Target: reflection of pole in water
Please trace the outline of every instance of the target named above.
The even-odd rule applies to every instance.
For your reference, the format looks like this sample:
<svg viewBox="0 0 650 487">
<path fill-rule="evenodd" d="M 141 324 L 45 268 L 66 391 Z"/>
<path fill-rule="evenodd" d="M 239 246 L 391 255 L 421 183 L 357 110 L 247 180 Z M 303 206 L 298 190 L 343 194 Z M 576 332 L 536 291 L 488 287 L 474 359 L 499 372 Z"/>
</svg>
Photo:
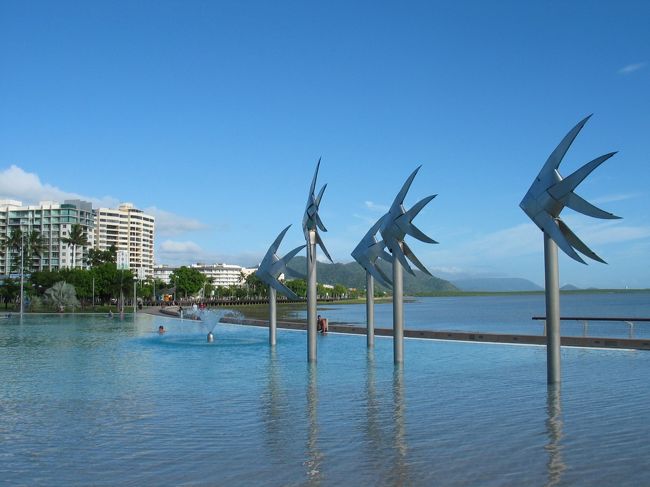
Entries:
<svg viewBox="0 0 650 487">
<path fill-rule="evenodd" d="M 269 355 L 268 376 L 268 388 L 266 393 L 263 397 L 262 406 L 262 415 L 266 428 L 267 434 L 268 450 L 282 459 L 286 458 L 286 448 L 289 443 L 291 432 L 285 428 L 290 422 L 287 413 L 288 407 L 283 398 L 281 380 L 279 366 L 277 360 L 275 348 L 271 348 Z"/>
<path fill-rule="evenodd" d="M 368 445 L 370 450 L 369 454 L 377 463 L 377 467 L 385 465 L 385 459 L 382 455 L 382 433 L 379 415 L 379 406 L 376 391 L 375 365 L 374 358 L 374 350 L 371 348 L 367 350 L 366 389 L 366 410 Z"/>
<path fill-rule="evenodd" d="M 395 485 L 408 485 L 407 458 L 407 451 L 405 421 L 404 385 L 403 374 L 403 367 L 399 366 L 394 369 L 393 376 L 394 421 L 394 449 L 395 459 L 393 473 L 393 480 Z"/>
<path fill-rule="evenodd" d="M 307 477 L 310 483 L 317 486 L 322 478 L 321 470 L 322 455 L 318 448 L 318 402 L 317 373 L 316 362 L 308 363 L 307 411 L 308 420 L 307 453 L 307 458 L 305 465 L 307 468 Z"/>
<path fill-rule="evenodd" d="M 561 444 L 563 423 L 562 420 L 560 384 L 549 384 L 547 391 L 547 416 L 546 427 L 549 440 L 545 448 L 549 455 L 547 464 L 548 476 L 547 487 L 559 485 L 563 471 L 567 468 L 562 459 L 562 448 Z"/>
</svg>

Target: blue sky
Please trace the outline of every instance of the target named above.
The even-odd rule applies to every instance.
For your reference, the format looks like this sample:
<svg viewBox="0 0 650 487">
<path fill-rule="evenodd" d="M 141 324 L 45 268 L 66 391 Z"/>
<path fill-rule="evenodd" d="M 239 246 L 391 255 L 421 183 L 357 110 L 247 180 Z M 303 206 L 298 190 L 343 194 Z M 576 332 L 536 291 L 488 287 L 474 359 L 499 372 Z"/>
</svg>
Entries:
<svg viewBox="0 0 650 487">
<path fill-rule="evenodd" d="M 244 1 L 30 2 L 0 0 L 0 195 L 28 202 L 79 195 L 103 206 L 128 201 L 158 216 L 156 260 L 161 263 L 226 262 L 248 265 L 257 263 L 282 227 L 293 224 L 282 247 L 287 250 L 304 242 L 300 224 L 316 160 L 322 156 L 319 185 L 328 183 L 320 214 L 329 231 L 322 236 L 335 261 L 351 262 L 350 252 L 377 217 L 381 216 L 410 172 L 423 164 L 406 200 L 407 208 L 429 193 L 439 195 L 415 220 L 418 227 L 441 243 L 434 246 L 411 241 L 415 253 L 435 274 L 448 278 L 478 275 L 524 277 L 543 284 L 543 238 L 517 205 L 546 159 L 566 132 L 585 115 L 594 114 L 559 167 L 565 176 L 593 158 L 610 151 L 620 150 L 577 189 L 580 195 L 625 219 L 613 222 L 593 219 L 565 210 L 561 216 L 608 264 L 583 265 L 561 257 L 560 283 L 606 287 L 650 287 L 650 28 L 649 1 L 589 2 L 380 2 Z"/>
</svg>

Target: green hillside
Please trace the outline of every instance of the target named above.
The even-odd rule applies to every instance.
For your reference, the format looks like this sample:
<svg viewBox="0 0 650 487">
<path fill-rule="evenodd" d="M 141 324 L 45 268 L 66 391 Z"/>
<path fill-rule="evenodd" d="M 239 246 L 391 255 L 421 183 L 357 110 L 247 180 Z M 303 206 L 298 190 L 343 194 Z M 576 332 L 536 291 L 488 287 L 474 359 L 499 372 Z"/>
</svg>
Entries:
<svg viewBox="0 0 650 487">
<path fill-rule="evenodd" d="M 322 284 L 341 284 L 349 288 L 365 289 L 366 277 L 364 269 L 355 262 L 343 264 L 338 262 L 333 264 L 318 262 L 317 267 L 318 282 Z M 448 281 L 427 275 L 415 269 L 415 277 L 404 271 L 404 293 L 408 295 L 424 295 L 442 291 L 458 291 L 456 287 Z M 296 271 L 304 276 L 306 272 L 306 258 L 302 256 L 297 256 L 288 264 L 289 272 L 286 278 L 291 279 L 298 277 Z M 391 266 L 381 261 L 381 268 L 388 276 L 392 275 Z M 375 283 L 376 290 L 387 291 L 383 287 Z"/>
</svg>

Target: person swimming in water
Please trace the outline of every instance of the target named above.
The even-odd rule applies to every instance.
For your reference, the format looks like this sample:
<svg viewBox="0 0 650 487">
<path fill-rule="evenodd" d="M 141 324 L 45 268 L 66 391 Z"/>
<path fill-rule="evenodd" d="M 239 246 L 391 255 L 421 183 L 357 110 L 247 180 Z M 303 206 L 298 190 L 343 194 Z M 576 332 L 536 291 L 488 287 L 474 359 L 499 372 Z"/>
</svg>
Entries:
<svg viewBox="0 0 650 487">
<path fill-rule="evenodd" d="M 163 334 L 164 334 L 166 330 L 165 329 L 163 325 L 160 325 L 158 328 L 158 333 L 162 335 Z"/>
</svg>

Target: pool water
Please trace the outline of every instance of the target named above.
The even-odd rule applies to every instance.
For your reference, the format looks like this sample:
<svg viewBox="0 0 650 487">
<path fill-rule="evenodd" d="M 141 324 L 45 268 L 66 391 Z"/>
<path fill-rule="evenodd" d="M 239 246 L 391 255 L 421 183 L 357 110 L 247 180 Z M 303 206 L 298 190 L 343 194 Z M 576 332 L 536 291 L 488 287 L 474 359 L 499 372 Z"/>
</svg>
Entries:
<svg viewBox="0 0 650 487">
<path fill-rule="evenodd" d="M 318 365 L 307 365 L 306 333 L 279 329 L 276 349 L 269 348 L 267 329 L 217 324 L 214 344 L 206 343 L 208 324 L 142 315 L 122 321 L 94 315 L 28 316 L 4 321 L 0 326 L 0 478 L 3 485 L 467 485 L 647 485 L 650 427 L 648 416 L 650 353 L 642 351 L 562 349 L 562 390 L 546 388 L 546 351 L 543 347 L 409 340 L 405 342 L 405 366 L 396 369 L 392 361 L 392 339 L 377 337 L 375 350 L 368 353 L 364 336 L 336 335 L 318 336 Z M 163 336 L 155 332 L 161 323 L 168 329 Z"/>
</svg>

